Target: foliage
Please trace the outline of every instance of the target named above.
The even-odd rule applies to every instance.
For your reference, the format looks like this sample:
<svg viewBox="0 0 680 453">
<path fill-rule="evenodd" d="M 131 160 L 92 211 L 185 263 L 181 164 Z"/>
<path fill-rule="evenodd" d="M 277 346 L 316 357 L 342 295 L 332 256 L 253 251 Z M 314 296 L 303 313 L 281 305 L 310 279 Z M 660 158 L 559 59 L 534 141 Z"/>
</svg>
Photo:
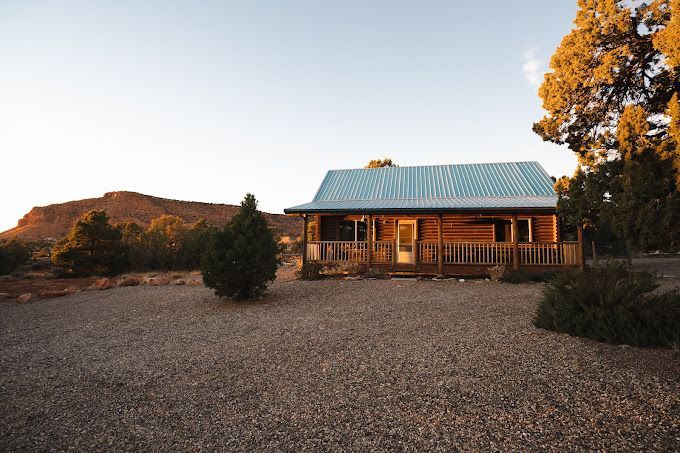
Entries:
<svg viewBox="0 0 680 453">
<path fill-rule="evenodd" d="M 208 245 L 209 238 L 217 229 L 202 219 L 188 227 L 180 217 L 166 215 L 152 220 L 147 230 L 132 222 L 123 222 L 116 225 L 116 229 L 120 231 L 125 257 L 130 269 L 139 271 L 150 270 L 195 270 L 200 268 L 201 258 Z"/>
<path fill-rule="evenodd" d="M 241 299 L 254 299 L 261 295 L 270 281 L 274 280 L 278 263 L 276 255 L 277 246 L 262 214 L 257 209 L 257 202 L 253 194 L 247 194 L 241 205 L 240 210 L 223 230 L 211 235 L 210 243 L 202 261 L 203 280 L 207 287 L 213 288 L 218 296 L 226 296 Z"/>
<path fill-rule="evenodd" d="M 588 274 L 575 271 L 558 274 L 547 286 L 534 318 L 534 324 L 538 327 L 616 344 L 622 343 L 640 346 L 656 346 L 669 347 L 680 344 L 680 294 L 676 291 L 660 294 L 654 291 L 658 288 L 655 275 L 647 273 L 639 273 L 628 271 L 622 263 L 610 263 L 604 266 L 592 268 Z"/>
<path fill-rule="evenodd" d="M 322 273 L 324 266 L 317 261 L 308 261 L 304 264 L 303 264 L 299 271 L 299 277 L 303 280 L 318 280 L 323 279 L 324 275 Z"/>
<path fill-rule="evenodd" d="M 492 281 L 500 281 L 505 273 L 506 269 L 505 265 L 502 264 L 487 268 L 487 272 L 489 276 Z"/>
<path fill-rule="evenodd" d="M 187 229 L 184 222 L 180 217 L 172 215 L 164 215 L 152 220 L 147 230 L 143 236 L 144 246 L 147 250 L 147 263 L 150 269 L 159 270 L 171 270 L 178 261 L 182 241 Z"/>
<path fill-rule="evenodd" d="M 509 270 L 504 273 L 501 278 L 502 282 L 514 284 L 524 283 L 532 281 L 532 276 L 524 270 L 520 269 L 521 270 Z"/>
<path fill-rule="evenodd" d="M 120 232 L 109 224 L 105 211 L 99 210 L 94 210 L 86 213 L 77 219 L 66 237 L 57 242 L 52 251 L 51 259 L 54 264 L 65 269 L 68 275 L 77 276 L 100 275 L 115 275 L 125 270 L 125 262 Z"/>
<path fill-rule="evenodd" d="M 562 271 L 548 270 L 538 273 L 530 273 L 521 269 L 519 270 L 508 270 L 504 272 L 500 279 L 500 281 L 507 283 L 516 284 L 530 282 L 549 282 Z"/>
<path fill-rule="evenodd" d="M 394 163 L 393 162 L 391 158 L 385 158 L 383 159 L 378 159 L 370 160 L 368 164 L 367 164 L 365 168 L 370 168 L 391 167 L 395 167 L 399 166 Z"/>
<path fill-rule="evenodd" d="M 290 245 L 290 253 L 296 254 L 300 254 L 303 253 L 303 242 L 302 237 L 297 237 Z"/>
<path fill-rule="evenodd" d="M 364 278 L 379 279 L 384 279 L 388 277 L 386 273 L 380 268 L 375 268 L 375 267 L 367 270 L 364 274 Z"/>
<path fill-rule="evenodd" d="M 674 251 L 680 248 L 680 233 L 675 226 L 680 220 L 680 105 L 677 94 L 680 88 L 680 74 L 678 46 L 680 35 L 680 0 L 659 0 L 630 3 L 610 0 L 580 0 L 574 29 L 564 39 L 552 57 L 551 68 L 540 90 L 546 116 L 534 125 L 534 131 L 549 141 L 568 144 L 570 149 L 578 154 L 580 165 L 572 178 L 563 178 L 555 183 L 559 197 L 558 208 L 565 225 L 573 228 L 580 223 L 586 224 L 593 240 L 624 244 L 628 250 L 658 250 Z"/>
<path fill-rule="evenodd" d="M 31 247 L 26 243 L 17 238 L 12 238 L 14 239 L 0 241 L 0 275 L 8 274 L 13 272 L 20 266 L 27 263 L 31 257 Z"/>
<path fill-rule="evenodd" d="M 180 240 L 180 245 L 177 262 L 173 266 L 174 269 L 180 269 L 193 270 L 200 269 L 201 263 L 201 258 L 207 249 L 209 242 L 211 236 L 219 230 L 216 227 L 212 226 L 204 219 L 200 219 L 194 224 L 190 228 L 186 229 Z"/>
<path fill-rule="evenodd" d="M 125 260 L 129 269 L 134 270 L 145 270 L 148 268 L 147 263 L 147 257 L 146 250 L 143 246 L 143 242 L 144 228 L 133 222 L 121 222 L 113 226 L 121 233 L 121 243 Z"/>
<path fill-rule="evenodd" d="M 677 52 L 676 45 L 670 44 L 677 35 L 677 22 L 680 11 L 677 0 L 673 0 L 673 11 L 669 10 L 669 0 L 660 0 L 635 2 L 636 7 L 630 7 L 628 2 L 619 2 L 612 0 L 579 0 L 574 29 L 565 37 L 551 58 L 550 66 L 553 71 L 547 73 L 539 92 L 547 115 L 534 125 L 534 130 L 546 140 L 567 144 L 587 162 L 601 149 L 615 149 L 615 129 L 626 106 L 633 102 L 644 107 L 650 115 L 663 114 L 678 86 L 679 77 L 677 61 L 664 52 Z M 666 26 L 671 22 L 675 25 L 669 30 Z"/>
</svg>

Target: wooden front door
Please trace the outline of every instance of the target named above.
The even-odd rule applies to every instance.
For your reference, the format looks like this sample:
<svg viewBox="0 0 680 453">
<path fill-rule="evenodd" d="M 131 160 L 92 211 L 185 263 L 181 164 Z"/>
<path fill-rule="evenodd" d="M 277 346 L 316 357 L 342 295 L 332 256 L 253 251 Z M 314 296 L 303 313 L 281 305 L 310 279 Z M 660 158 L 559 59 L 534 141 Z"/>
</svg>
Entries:
<svg viewBox="0 0 680 453">
<path fill-rule="evenodd" d="M 398 227 L 397 241 L 398 253 L 398 263 L 405 263 L 414 264 L 414 249 L 416 233 L 416 225 L 415 220 L 398 220 Z"/>
</svg>

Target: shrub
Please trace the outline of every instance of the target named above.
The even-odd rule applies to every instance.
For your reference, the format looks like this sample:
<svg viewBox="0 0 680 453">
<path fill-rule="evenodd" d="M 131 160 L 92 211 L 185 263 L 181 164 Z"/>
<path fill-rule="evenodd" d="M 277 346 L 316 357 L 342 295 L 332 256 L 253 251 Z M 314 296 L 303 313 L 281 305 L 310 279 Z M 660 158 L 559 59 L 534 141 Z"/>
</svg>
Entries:
<svg viewBox="0 0 680 453">
<path fill-rule="evenodd" d="M 290 253 L 295 254 L 302 254 L 303 250 L 303 242 L 302 237 L 297 237 L 290 245 Z"/>
<path fill-rule="evenodd" d="M 525 271 L 520 269 L 521 270 L 513 270 L 507 271 L 502 275 L 501 280 L 503 282 L 515 284 L 523 283 L 531 281 L 532 279 L 531 275 Z"/>
<path fill-rule="evenodd" d="M 323 265 L 317 261 L 308 261 L 300 268 L 299 273 L 299 277 L 303 280 L 319 280 L 323 278 L 322 270 L 325 269 Z"/>
<path fill-rule="evenodd" d="M 257 202 L 253 194 L 247 194 L 241 205 L 240 210 L 222 230 L 211 235 L 210 242 L 202 261 L 203 280 L 206 286 L 215 289 L 215 294 L 240 299 L 254 299 L 261 295 L 270 281 L 274 280 L 278 264 L 277 253 L 277 245 L 264 217 L 257 209 Z"/>
<path fill-rule="evenodd" d="M 491 280 L 496 281 L 500 281 L 505 273 L 506 269 L 505 265 L 502 264 L 487 268 L 487 271 L 489 275 Z"/>
<path fill-rule="evenodd" d="M 68 275 L 75 276 L 104 275 L 114 275 L 123 271 L 125 267 L 125 259 L 121 242 L 121 233 L 108 223 L 108 217 L 103 210 L 94 210 L 84 214 L 74 222 L 73 226 L 66 237 L 57 242 L 52 251 L 51 259 L 54 264 L 65 269 Z"/>
<path fill-rule="evenodd" d="M 649 273 L 628 271 L 622 263 L 611 263 L 601 267 L 593 267 L 589 273 L 574 271 L 557 274 L 546 287 L 535 316 L 534 324 L 538 327 L 616 344 L 629 344 L 639 346 L 656 346 L 669 347 L 680 342 L 680 295 L 676 290 L 661 295 L 655 291 L 658 287 L 656 277 Z"/>
<path fill-rule="evenodd" d="M 377 268 L 371 268 L 364 273 L 364 278 L 368 278 L 383 279 L 387 278 L 387 274 L 381 269 Z"/>
<path fill-rule="evenodd" d="M 12 273 L 20 266 L 27 263 L 31 257 L 31 250 L 28 244 L 16 238 L 4 241 L 0 241 L 0 275 L 4 275 Z"/>
<path fill-rule="evenodd" d="M 535 274 L 531 276 L 534 281 L 543 282 L 549 282 L 553 279 L 558 275 L 560 274 L 560 271 L 552 270 L 547 270 L 539 274 Z"/>
<path fill-rule="evenodd" d="M 212 226 L 204 219 L 200 219 L 189 228 L 180 239 L 180 243 L 178 259 L 173 265 L 173 269 L 195 270 L 200 269 L 201 263 L 201 258 L 207 249 L 210 237 L 218 231 L 216 227 Z"/>
</svg>

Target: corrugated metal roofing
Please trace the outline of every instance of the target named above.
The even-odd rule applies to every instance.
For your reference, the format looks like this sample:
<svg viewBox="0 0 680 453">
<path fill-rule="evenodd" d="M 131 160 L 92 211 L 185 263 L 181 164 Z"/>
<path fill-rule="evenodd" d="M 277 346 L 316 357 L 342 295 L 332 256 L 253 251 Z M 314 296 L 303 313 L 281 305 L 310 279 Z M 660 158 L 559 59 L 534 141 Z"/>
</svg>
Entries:
<svg viewBox="0 0 680 453">
<path fill-rule="evenodd" d="M 516 162 L 512 163 L 497 163 L 402 167 L 387 167 L 372 169 L 331 170 L 327 173 L 312 202 L 286 209 L 286 213 L 308 212 L 408 210 L 478 209 L 483 208 L 555 208 L 557 201 L 553 187 L 553 181 L 538 162 Z"/>
</svg>

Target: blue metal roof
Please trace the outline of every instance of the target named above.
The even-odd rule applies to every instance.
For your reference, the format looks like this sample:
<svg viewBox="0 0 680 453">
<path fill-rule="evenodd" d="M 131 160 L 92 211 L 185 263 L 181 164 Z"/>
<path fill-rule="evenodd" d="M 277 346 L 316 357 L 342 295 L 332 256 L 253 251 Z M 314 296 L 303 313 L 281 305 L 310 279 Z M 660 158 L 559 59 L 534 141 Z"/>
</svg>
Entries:
<svg viewBox="0 0 680 453">
<path fill-rule="evenodd" d="M 553 181 L 537 161 L 506 163 L 467 164 L 407 167 L 388 167 L 369 169 L 332 170 L 327 173 L 312 202 L 286 209 L 286 213 L 320 212 L 421 211 L 528 208 L 533 209 L 554 209 L 557 201 L 553 187 Z"/>
</svg>

